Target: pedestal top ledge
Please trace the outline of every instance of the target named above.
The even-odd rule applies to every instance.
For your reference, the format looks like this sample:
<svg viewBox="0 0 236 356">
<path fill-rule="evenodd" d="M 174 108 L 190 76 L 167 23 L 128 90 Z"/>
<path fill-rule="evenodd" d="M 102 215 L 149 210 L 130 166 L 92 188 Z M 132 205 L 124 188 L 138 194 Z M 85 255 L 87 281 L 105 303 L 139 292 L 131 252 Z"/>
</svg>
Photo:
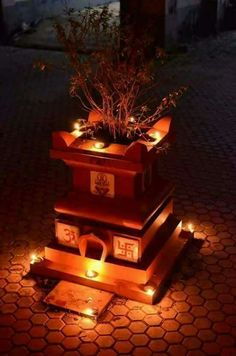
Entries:
<svg viewBox="0 0 236 356">
<path fill-rule="evenodd" d="M 70 133 L 69 132 L 61 131 L 53 132 L 53 146 L 50 152 L 51 158 L 62 159 L 65 161 L 84 162 L 90 163 L 92 156 L 98 160 L 101 159 L 107 159 L 120 162 L 120 168 L 128 163 L 132 164 L 128 168 L 137 170 L 140 164 L 145 165 L 151 161 L 155 160 L 157 151 L 168 138 L 171 121 L 171 116 L 166 116 L 161 119 L 147 131 L 147 134 L 156 139 L 151 142 L 147 140 L 140 139 L 128 145 L 112 143 L 102 148 L 96 147 L 97 141 L 80 137 L 78 130 L 76 130 Z"/>
</svg>

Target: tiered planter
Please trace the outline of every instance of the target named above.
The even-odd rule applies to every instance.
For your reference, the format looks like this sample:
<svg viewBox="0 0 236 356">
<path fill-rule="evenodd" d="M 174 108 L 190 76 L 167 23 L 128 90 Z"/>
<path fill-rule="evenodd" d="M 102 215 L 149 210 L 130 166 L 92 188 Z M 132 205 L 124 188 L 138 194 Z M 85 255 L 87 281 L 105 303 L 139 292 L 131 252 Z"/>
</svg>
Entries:
<svg viewBox="0 0 236 356">
<path fill-rule="evenodd" d="M 166 116 L 149 130 L 148 134 L 153 134 L 156 138 L 154 142 L 139 140 L 129 145 L 111 144 L 103 148 L 96 148 L 100 146 L 96 141 L 80 138 L 78 133 L 57 132 L 53 133 L 53 147 L 50 153 L 52 158 L 61 159 L 71 168 L 73 179 L 72 191 L 65 197 L 56 202 L 55 207 L 58 217 L 55 222 L 56 228 L 56 239 L 45 248 L 45 256 L 44 260 L 31 265 L 31 272 L 54 278 L 63 279 L 116 293 L 129 298 L 148 303 L 153 303 L 162 290 L 163 285 L 169 276 L 177 259 L 193 235 L 182 230 L 182 223 L 173 216 L 173 185 L 158 175 L 158 156 L 155 151 L 168 139 L 171 118 Z"/>
</svg>

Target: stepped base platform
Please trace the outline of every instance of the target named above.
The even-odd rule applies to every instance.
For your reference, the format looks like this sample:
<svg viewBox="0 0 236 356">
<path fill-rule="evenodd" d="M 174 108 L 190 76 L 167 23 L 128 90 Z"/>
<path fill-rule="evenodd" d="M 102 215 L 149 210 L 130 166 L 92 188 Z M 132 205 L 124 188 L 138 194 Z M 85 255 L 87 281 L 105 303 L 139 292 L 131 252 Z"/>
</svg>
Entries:
<svg viewBox="0 0 236 356">
<path fill-rule="evenodd" d="M 163 229 L 159 229 L 153 242 L 145 253 L 142 259 L 139 263 L 125 262 L 111 257 L 103 262 L 87 257 L 82 257 L 78 252 L 56 244 L 51 244 L 45 248 L 45 260 L 31 264 L 30 273 L 43 276 L 50 278 L 67 281 L 111 292 L 131 299 L 150 304 L 154 304 L 162 292 L 165 284 L 169 278 L 178 259 L 193 238 L 193 234 L 182 230 L 180 221 L 170 216 L 164 225 Z M 85 276 L 87 270 L 93 270 L 98 272 L 96 276 L 92 277 Z"/>
</svg>

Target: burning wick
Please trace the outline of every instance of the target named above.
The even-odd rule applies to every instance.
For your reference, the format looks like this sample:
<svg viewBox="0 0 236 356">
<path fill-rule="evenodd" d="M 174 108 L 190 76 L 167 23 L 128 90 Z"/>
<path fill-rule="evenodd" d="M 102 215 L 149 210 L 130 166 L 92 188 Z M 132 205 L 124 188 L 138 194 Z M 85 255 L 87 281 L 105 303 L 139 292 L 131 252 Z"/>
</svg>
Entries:
<svg viewBox="0 0 236 356">
<path fill-rule="evenodd" d="M 135 122 L 135 119 L 132 115 L 129 119 L 130 122 L 133 123 Z"/>
<path fill-rule="evenodd" d="M 93 278 L 97 276 L 99 274 L 95 271 L 91 270 L 87 270 L 85 274 L 87 276 L 85 277 L 92 278 Z"/>
<path fill-rule="evenodd" d="M 101 149 L 105 147 L 105 144 L 102 142 L 95 142 L 94 147 L 98 149 Z"/>
<path fill-rule="evenodd" d="M 156 140 L 160 140 L 161 136 L 160 138 L 160 134 L 158 131 L 154 131 L 152 132 L 148 135 Z"/>
<path fill-rule="evenodd" d="M 41 257 L 36 255 L 37 254 L 32 254 L 31 257 L 30 264 L 33 264 L 41 261 L 43 259 Z"/>
<path fill-rule="evenodd" d="M 153 295 L 155 291 L 154 287 L 150 285 L 146 285 L 144 288 L 145 293 L 151 296 Z"/>
<path fill-rule="evenodd" d="M 191 223 L 190 222 L 187 226 L 188 230 L 192 233 L 194 232 L 193 224 Z"/>
<path fill-rule="evenodd" d="M 74 125 L 74 129 L 76 130 L 80 130 L 81 126 L 78 122 L 75 122 Z"/>
<path fill-rule="evenodd" d="M 96 308 L 87 308 L 85 311 L 86 314 L 92 316 L 96 315 L 97 313 L 98 315 L 98 309 Z"/>
</svg>

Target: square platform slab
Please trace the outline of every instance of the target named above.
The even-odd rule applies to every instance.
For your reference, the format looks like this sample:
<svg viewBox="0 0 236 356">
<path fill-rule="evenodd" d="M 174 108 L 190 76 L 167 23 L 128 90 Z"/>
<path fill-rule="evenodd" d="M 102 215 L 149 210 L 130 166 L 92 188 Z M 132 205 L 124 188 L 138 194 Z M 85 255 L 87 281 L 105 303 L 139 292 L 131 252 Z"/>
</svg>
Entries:
<svg viewBox="0 0 236 356">
<path fill-rule="evenodd" d="M 45 297 L 44 302 L 48 304 L 75 312 L 81 315 L 96 319 L 100 316 L 110 302 L 114 295 L 114 294 L 93 288 L 78 284 L 73 283 L 66 281 L 60 281 L 49 294 Z"/>
</svg>

